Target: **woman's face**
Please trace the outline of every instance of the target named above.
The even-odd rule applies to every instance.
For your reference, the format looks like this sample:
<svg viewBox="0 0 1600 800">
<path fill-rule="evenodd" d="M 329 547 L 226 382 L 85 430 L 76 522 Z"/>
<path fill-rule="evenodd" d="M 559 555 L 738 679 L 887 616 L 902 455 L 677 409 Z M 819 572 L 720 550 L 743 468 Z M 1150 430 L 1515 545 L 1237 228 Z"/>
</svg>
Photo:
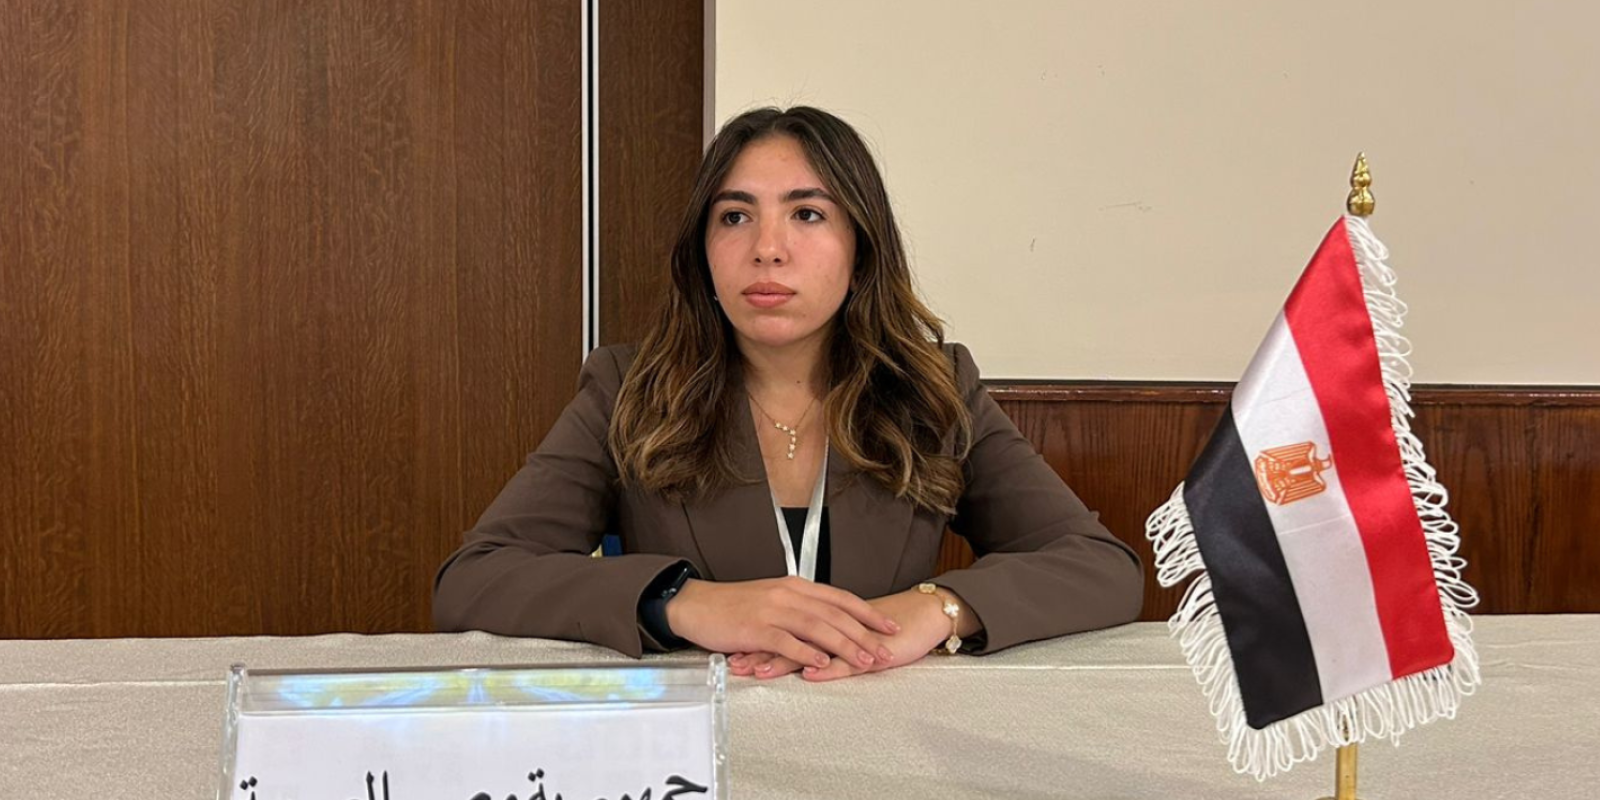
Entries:
<svg viewBox="0 0 1600 800">
<path fill-rule="evenodd" d="M 750 143 L 741 151 L 712 200 L 706 235 L 706 251 L 717 296 L 742 345 L 778 349 L 825 339 L 830 322 L 841 306 L 850 288 L 855 252 L 855 231 L 844 210 L 832 200 L 809 162 L 800 144 L 790 136 L 775 135 Z"/>
</svg>

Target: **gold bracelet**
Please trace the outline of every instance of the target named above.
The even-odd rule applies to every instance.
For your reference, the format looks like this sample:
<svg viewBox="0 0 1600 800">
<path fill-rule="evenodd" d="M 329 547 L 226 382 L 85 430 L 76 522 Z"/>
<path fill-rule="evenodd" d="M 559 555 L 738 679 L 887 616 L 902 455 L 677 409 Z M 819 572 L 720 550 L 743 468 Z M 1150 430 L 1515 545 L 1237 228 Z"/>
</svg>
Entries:
<svg viewBox="0 0 1600 800">
<path fill-rule="evenodd" d="M 950 618 L 952 625 L 950 637 L 940 646 L 935 648 L 932 652 L 944 655 L 953 655 L 959 652 L 962 642 L 958 634 L 961 606 L 948 592 L 941 593 L 938 586 L 930 582 L 925 582 L 917 585 L 917 591 L 923 594 L 932 595 L 940 600 L 943 613 Z"/>
</svg>

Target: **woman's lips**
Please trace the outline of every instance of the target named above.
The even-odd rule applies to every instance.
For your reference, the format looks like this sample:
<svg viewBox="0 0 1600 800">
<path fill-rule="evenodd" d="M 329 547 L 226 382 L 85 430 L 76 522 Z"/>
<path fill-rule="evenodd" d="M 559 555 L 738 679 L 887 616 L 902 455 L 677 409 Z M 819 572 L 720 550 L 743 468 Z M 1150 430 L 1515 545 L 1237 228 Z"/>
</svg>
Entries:
<svg viewBox="0 0 1600 800">
<path fill-rule="evenodd" d="M 749 286 L 743 293 L 743 297 L 752 305 L 758 308 L 768 309 L 776 307 L 789 301 L 795 294 L 794 290 L 780 284 L 764 282 Z"/>
<path fill-rule="evenodd" d="M 759 308 L 768 309 L 776 307 L 785 303 L 791 299 L 794 295 L 783 293 L 747 293 L 743 296 L 750 304 Z"/>
</svg>

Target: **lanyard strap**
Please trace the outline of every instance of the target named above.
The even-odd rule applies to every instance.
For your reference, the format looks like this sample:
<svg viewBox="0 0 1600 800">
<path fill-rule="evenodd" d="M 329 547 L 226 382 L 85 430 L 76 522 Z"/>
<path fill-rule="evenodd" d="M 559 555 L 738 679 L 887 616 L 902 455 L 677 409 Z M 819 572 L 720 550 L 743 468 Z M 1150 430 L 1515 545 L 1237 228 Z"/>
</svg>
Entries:
<svg viewBox="0 0 1600 800">
<path fill-rule="evenodd" d="M 800 552 L 797 561 L 788 524 L 775 495 L 773 495 L 773 505 L 780 538 L 784 550 L 787 574 L 815 582 L 817 556 L 826 478 L 827 464 L 824 460 L 815 483 L 802 534 Z"/>
</svg>

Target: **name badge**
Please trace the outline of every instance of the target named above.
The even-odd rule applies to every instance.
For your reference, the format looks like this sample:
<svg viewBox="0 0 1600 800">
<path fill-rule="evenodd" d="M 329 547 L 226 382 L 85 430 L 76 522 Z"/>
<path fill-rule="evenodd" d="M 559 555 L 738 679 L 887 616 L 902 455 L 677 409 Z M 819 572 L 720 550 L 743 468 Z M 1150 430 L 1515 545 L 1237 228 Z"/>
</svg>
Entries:
<svg viewBox="0 0 1600 800">
<path fill-rule="evenodd" d="M 722 655 L 712 655 L 707 662 L 663 662 L 658 664 L 364 671 L 255 671 L 235 664 L 230 675 L 219 800 L 405 800 L 416 798 L 475 800 L 585 800 L 622 797 L 685 800 L 727 797 L 727 666 Z"/>
</svg>

